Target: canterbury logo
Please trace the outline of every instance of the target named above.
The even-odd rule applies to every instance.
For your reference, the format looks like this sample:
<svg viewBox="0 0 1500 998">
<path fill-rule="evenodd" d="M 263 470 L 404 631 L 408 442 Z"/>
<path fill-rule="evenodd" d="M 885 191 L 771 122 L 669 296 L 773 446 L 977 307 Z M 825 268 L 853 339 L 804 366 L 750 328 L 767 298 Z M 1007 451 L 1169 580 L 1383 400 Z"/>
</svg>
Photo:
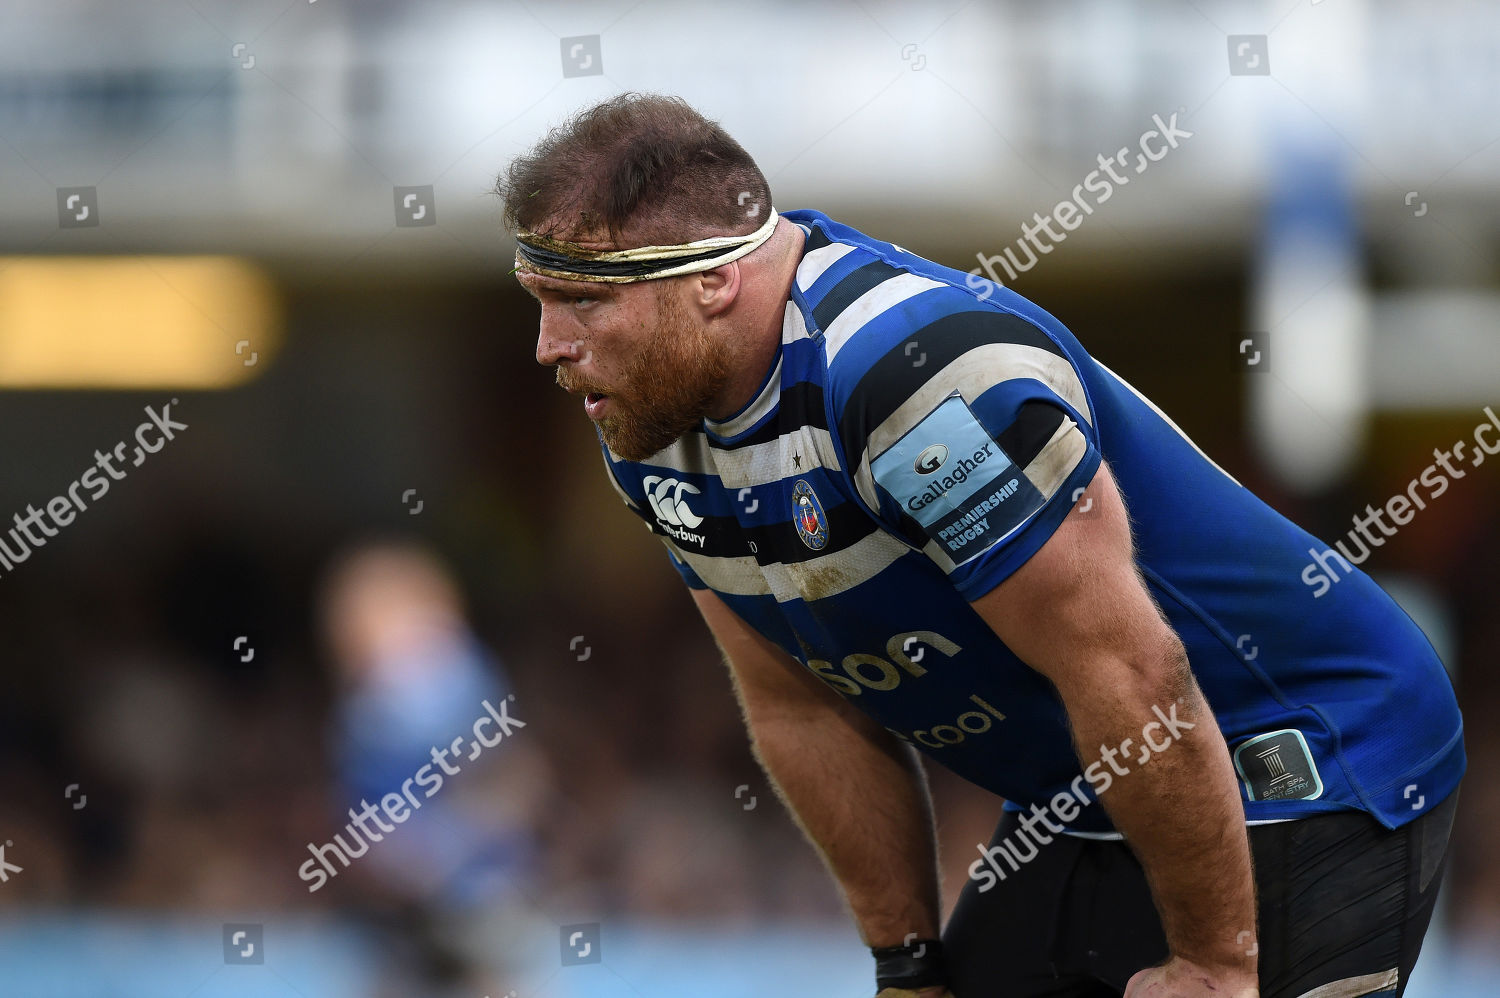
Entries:
<svg viewBox="0 0 1500 998">
<path fill-rule="evenodd" d="M 692 511 L 684 498 L 684 493 L 697 495 L 701 491 L 693 485 L 670 478 L 651 475 L 643 479 L 647 499 L 655 516 L 666 525 L 694 528 L 703 523 L 703 518 Z"/>
</svg>

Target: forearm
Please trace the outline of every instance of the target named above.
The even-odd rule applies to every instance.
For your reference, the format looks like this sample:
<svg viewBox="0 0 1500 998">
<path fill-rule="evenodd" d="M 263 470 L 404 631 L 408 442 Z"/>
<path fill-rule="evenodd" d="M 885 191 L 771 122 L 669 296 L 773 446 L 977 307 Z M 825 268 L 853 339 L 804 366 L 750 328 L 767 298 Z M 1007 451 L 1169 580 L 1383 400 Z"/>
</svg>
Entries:
<svg viewBox="0 0 1500 998">
<path fill-rule="evenodd" d="M 721 600 L 704 591 L 695 591 L 694 599 L 725 655 L 755 753 L 783 800 L 840 885 L 863 940 L 872 947 L 901 946 L 913 934 L 922 939 L 937 938 L 940 918 L 934 828 L 925 779 L 911 749 L 835 693 L 804 667 L 744 623 Z"/>
<path fill-rule="evenodd" d="M 1160 670 L 1128 673 L 1131 679 L 1116 685 L 1108 702 L 1074 712 L 1075 733 L 1087 764 L 1095 752 L 1123 745 L 1128 738 L 1141 747 L 1144 728 L 1157 718 L 1152 706 L 1185 722 L 1170 745 L 1146 755 L 1146 747 L 1122 749 L 1120 757 L 1130 768 L 1099 797 L 1115 825 L 1125 836 L 1145 870 L 1172 954 L 1203 966 L 1255 972 L 1252 940 L 1256 926 L 1254 885 L 1243 811 L 1227 748 L 1213 716 L 1183 659 Z M 1158 722 L 1150 734 L 1159 744 L 1166 739 Z"/>
<path fill-rule="evenodd" d="M 863 940 L 871 947 L 900 945 L 915 932 L 916 938 L 937 938 L 940 914 L 932 811 L 924 776 L 911 749 L 849 707 L 842 711 L 756 718 L 752 710 L 749 721 L 755 753 L 806 836 L 815 845 L 843 892 Z"/>
</svg>

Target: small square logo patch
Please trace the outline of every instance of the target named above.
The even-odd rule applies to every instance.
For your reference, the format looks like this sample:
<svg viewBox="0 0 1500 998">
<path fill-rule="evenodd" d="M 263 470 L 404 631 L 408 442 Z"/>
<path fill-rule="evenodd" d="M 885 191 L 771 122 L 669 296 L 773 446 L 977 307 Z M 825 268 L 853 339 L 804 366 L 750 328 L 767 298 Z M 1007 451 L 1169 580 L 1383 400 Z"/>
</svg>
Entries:
<svg viewBox="0 0 1500 998">
<path fill-rule="evenodd" d="M 1267 35 L 1230 35 L 1227 40 L 1231 75 L 1269 75 L 1268 40 Z"/>
<path fill-rule="evenodd" d="M 600 935 L 600 923 L 581 923 L 560 926 L 561 942 L 561 965 L 570 966 L 602 962 L 602 953 Z"/>
<path fill-rule="evenodd" d="M 600 35 L 591 35 L 564 37 L 560 39 L 563 74 L 564 78 L 597 75 L 603 74 Z"/>
<path fill-rule="evenodd" d="M 93 227 L 99 225 L 98 195 L 96 187 L 69 187 L 57 188 L 57 200 L 59 223 L 60 228 Z"/>
<path fill-rule="evenodd" d="M 433 185 L 419 185 L 417 186 L 394 186 L 395 212 L 395 219 L 397 227 L 414 227 L 436 225 L 435 199 Z"/>
<path fill-rule="evenodd" d="M 1236 341 L 1236 350 L 1233 360 L 1235 370 L 1250 373 L 1267 373 L 1270 368 L 1269 333 L 1262 331 L 1248 331 L 1233 337 Z"/>
<path fill-rule="evenodd" d="M 264 964 L 263 933 L 263 923 L 223 923 L 223 940 L 224 960 L 225 964 Z"/>
<path fill-rule="evenodd" d="M 1239 745 L 1233 753 L 1235 767 L 1244 784 L 1248 799 L 1255 802 L 1273 800 L 1310 800 L 1320 797 L 1324 789 L 1310 750 L 1302 733 L 1295 729 L 1284 729 L 1253 737 Z"/>
</svg>

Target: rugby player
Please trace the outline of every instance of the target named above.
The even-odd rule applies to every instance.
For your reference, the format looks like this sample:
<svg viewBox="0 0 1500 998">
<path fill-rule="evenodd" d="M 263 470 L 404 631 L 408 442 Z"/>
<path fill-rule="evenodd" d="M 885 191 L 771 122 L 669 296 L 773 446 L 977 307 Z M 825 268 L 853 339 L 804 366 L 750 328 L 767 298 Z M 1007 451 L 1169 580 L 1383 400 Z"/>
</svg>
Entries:
<svg viewBox="0 0 1500 998">
<path fill-rule="evenodd" d="M 875 964 L 881 996 L 1339 997 L 1404 991 L 1434 904 L 1465 759 L 1455 695 L 1433 647 L 1390 597 L 1354 566 L 1317 598 L 1300 577 L 1309 556 L 1328 549 L 1242 487 L 1120 376 L 1092 358 L 1059 320 L 1010 290 L 922 258 L 811 210 L 776 212 L 765 177 L 739 143 L 678 98 L 625 94 L 583 111 L 510 164 L 496 184 L 517 241 L 517 279 L 542 306 L 536 354 L 596 425 L 610 482 L 661 541 L 726 657 L 758 760 L 837 881 Z M 933 821 L 916 749 L 1006 800 L 1006 812 L 941 932 Z"/>
</svg>

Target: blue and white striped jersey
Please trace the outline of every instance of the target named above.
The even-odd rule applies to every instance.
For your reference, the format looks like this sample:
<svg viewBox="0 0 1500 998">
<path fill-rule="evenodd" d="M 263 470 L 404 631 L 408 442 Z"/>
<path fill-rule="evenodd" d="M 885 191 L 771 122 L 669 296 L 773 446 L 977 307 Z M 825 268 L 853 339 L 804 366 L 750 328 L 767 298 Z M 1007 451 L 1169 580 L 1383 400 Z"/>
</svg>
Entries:
<svg viewBox="0 0 1500 998">
<path fill-rule="evenodd" d="M 1080 783 L 1102 790 L 1097 765 L 1080 766 L 1063 707 L 1050 683 L 1011 653 L 969 604 L 1009 576 L 1047 541 L 1106 459 L 1131 513 L 1141 575 L 1179 636 L 1234 756 L 1249 820 L 1275 820 L 1345 809 L 1366 810 L 1393 828 L 1434 806 L 1456 786 L 1465 766 L 1459 711 L 1445 672 L 1428 640 L 1387 594 L 1356 568 L 1317 599 L 1300 576 L 1310 554 L 1326 547 L 1262 502 L 1211 461 L 1157 407 L 1087 353 L 1057 319 L 1020 296 L 869 237 L 810 209 L 782 213 L 807 233 L 803 255 L 786 308 L 780 352 L 751 403 L 728 420 L 709 421 L 643 462 L 627 462 L 604 449 L 613 482 L 628 504 L 663 541 L 688 586 L 712 588 L 739 616 L 888 729 L 1013 806 L 1039 806 Z M 1102 808 L 1085 806 L 1071 830 L 1109 831 Z"/>
</svg>

